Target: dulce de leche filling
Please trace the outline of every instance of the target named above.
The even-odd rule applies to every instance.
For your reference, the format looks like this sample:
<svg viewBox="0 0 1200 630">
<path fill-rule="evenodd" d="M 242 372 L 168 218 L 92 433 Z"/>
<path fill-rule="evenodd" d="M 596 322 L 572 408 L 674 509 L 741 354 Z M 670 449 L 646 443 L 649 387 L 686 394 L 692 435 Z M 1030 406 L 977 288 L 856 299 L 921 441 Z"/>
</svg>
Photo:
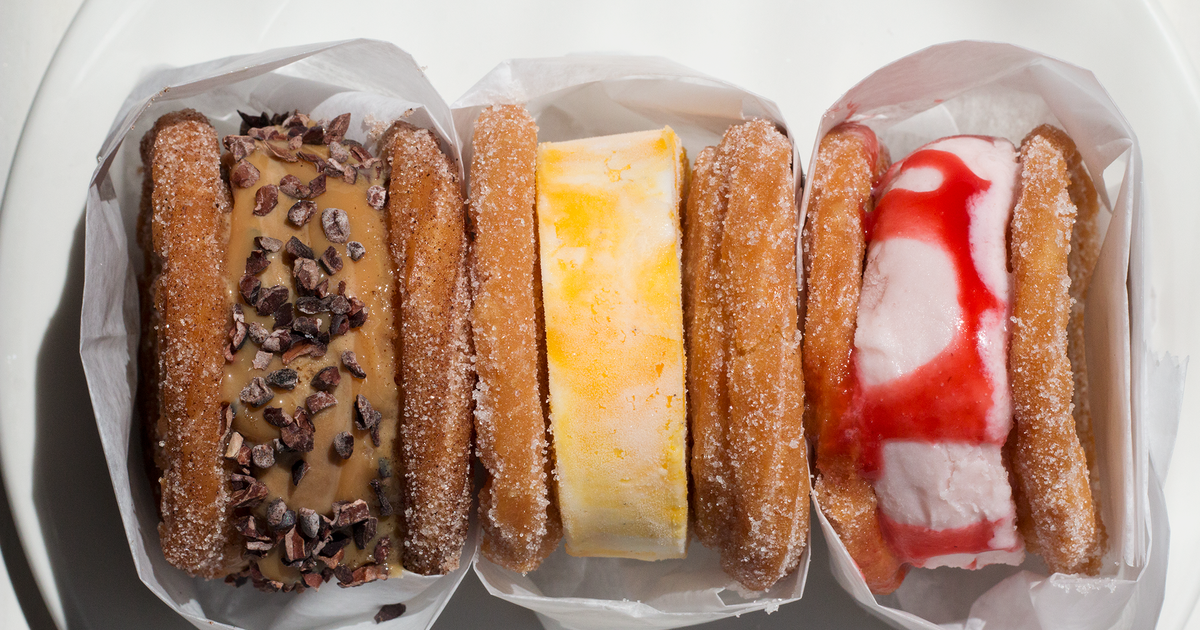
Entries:
<svg viewBox="0 0 1200 630">
<path fill-rule="evenodd" d="M 227 136 L 224 141 L 234 200 L 227 258 L 227 295 L 233 310 L 223 392 L 232 412 L 230 440 L 226 455 L 240 466 L 231 479 L 237 529 L 243 534 L 250 563 L 249 576 L 258 587 L 270 590 L 316 587 L 335 576 L 344 587 L 380 579 L 401 568 L 395 546 L 402 538 L 399 472 L 393 466 L 399 414 L 392 305 L 394 286 L 382 211 L 385 197 L 383 163 L 345 136 L 348 114 L 322 125 L 295 113 L 278 125 L 253 127 L 243 136 Z"/>
</svg>

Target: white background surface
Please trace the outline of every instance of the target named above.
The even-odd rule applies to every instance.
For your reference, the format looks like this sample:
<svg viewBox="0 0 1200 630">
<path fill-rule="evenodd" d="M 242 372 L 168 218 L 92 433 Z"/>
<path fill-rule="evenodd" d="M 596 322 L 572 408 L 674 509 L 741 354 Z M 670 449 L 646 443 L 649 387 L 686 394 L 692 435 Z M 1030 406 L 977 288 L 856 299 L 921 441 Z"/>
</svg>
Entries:
<svg viewBox="0 0 1200 630">
<path fill-rule="evenodd" d="M 0 213 L 0 291 L 9 301 L 0 330 L 0 463 L 12 517 L 0 506 L 0 628 L 18 628 L 32 628 L 71 627 L 163 627 L 181 624 L 139 584 L 124 546 L 75 351 L 82 260 L 80 215 L 96 152 L 124 96 L 145 70 L 161 64 L 178 65 L 284 45 L 361 36 L 393 41 L 414 55 L 449 102 L 503 58 L 601 50 L 664 55 L 778 101 L 806 157 L 821 111 L 858 80 L 886 62 L 933 43 L 955 39 L 989 39 L 1025 45 L 1094 70 L 1139 133 L 1146 168 L 1156 323 L 1151 336 L 1157 349 L 1200 357 L 1200 334 L 1191 330 L 1200 289 L 1200 223 L 1192 183 L 1200 166 L 1200 89 L 1192 63 L 1200 62 L 1200 3 L 1195 0 L 1129 0 L 1065 1 L 1048 8 L 1037 2 L 812 3 L 740 2 L 737 7 L 708 3 L 604 2 L 573 9 L 550 2 L 390 5 L 381 20 L 370 3 L 234 2 L 193 15 L 195 4 L 166 8 L 157 3 L 92 1 L 78 11 L 80 0 L 48 0 L 38 3 L 0 2 L 0 173 L 10 172 Z M 1195 504 L 1194 481 L 1200 474 L 1200 387 L 1187 388 L 1174 461 L 1166 484 L 1172 531 L 1168 592 L 1159 628 L 1200 627 L 1200 620 L 1189 623 L 1200 587 L 1200 509 Z M 815 556 L 805 599 L 769 617 L 755 614 L 721 627 L 844 627 L 868 622 L 831 581 L 823 551 Z M 475 578 L 469 576 L 438 625 L 452 628 L 483 620 L 494 626 L 534 624 L 532 614 L 485 597 Z M 49 64 L 64 33 L 68 36 L 53 66 Z M 37 601 L 39 583 L 47 603 Z"/>
</svg>

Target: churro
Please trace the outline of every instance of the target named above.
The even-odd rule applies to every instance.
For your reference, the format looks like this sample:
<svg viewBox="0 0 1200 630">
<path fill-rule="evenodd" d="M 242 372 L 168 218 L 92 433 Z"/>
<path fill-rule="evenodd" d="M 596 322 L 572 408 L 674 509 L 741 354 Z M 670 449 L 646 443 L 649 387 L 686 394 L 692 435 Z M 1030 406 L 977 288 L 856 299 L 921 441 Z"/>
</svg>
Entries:
<svg viewBox="0 0 1200 630">
<path fill-rule="evenodd" d="M 391 255 L 397 272 L 396 308 L 401 315 L 401 333 L 397 338 L 397 355 L 401 357 L 402 409 L 401 433 L 406 529 L 403 548 L 404 567 L 421 574 L 443 574 L 456 568 L 467 530 L 470 495 L 469 459 L 472 428 L 471 405 L 473 382 L 468 314 L 470 300 L 467 278 L 465 216 L 459 183 L 449 159 L 441 152 L 431 132 L 398 121 L 389 131 L 384 148 L 392 170 L 386 208 Z"/>
<path fill-rule="evenodd" d="M 796 303 L 796 209 L 794 201 L 790 143 L 768 121 L 756 120 L 729 129 L 715 153 L 703 153 L 697 168 L 697 188 L 690 195 L 686 221 L 689 288 L 689 343 L 701 353 L 692 362 L 710 362 L 692 369 L 691 376 L 703 415 L 694 424 L 694 443 L 702 445 L 691 454 L 698 523 L 703 520 L 704 542 L 720 544 L 723 569 L 748 588 L 764 591 L 796 567 L 808 534 L 808 463 L 802 423 L 804 393 Z"/>
<path fill-rule="evenodd" d="M 886 149 L 880 146 L 868 128 L 854 124 L 843 124 L 830 131 L 821 141 L 814 171 L 804 238 L 807 286 L 804 337 L 804 376 L 807 399 L 806 426 L 816 447 L 816 492 L 825 513 L 874 593 L 887 593 L 898 587 L 904 575 L 903 565 L 883 540 L 877 516 L 877 503 L 873 488 L 858 473 L 841 424 L 851 401 L 851 359 L 865 248 L 862 219 L 873 210 L 872 186 L 890 164 Z"/>
<path fill-rule="evenodd" d="M 161 117 L 140 144 L 150 202 L 142 208 L 149 213 L 149 241 L 152 277 L 147 285 L 155 316 L 148 324 L 147 335 L 153 338 L 156 357 L 148 367 L 157 391 L 152 393 L 158 410 L 161 472 L 160 537 L 164 556 L 174 565 L 192 575 L 215 578 L 237 570 L 244 564 L 231 520 L 231 492 L 228 481 L 232 466 L 223 458 L 225 428 L 220 397 L 229 306 L 225 297 L 223 276 L 231 197 L 220 171 L 220 149 L 215 131 L 204 116 L 189 109 Z"/>
<path fill-rule="evenodd" d="M 561 525 L 552 495 L 545 408 L 546 381 L 536 237 L 537 224 L 534 212 L 537 126 L 522 106 L 497 106 L 483 110 L 475 124 L 470 191 L 470 215 L 474 237 L 471 252 L 472 293 L 471 324 L 476 356 L 475 422 L 477 454 L 489 477 L 479 493 L 479 513 L 483 531 L 482 552 L 489 560 L 519 572 L 534 570 L 555 548 L 561 536 Z"/>
<path fill-rule="evenodd" d="M 1071 307 L 1069 290 L 1068 255 L 1076 209 L 1070 195 L 1071 179 L 1069 160 L 1076 152 L 1073 142 L 1059 129 L 1043 125 L 1029 134 L 1021 145 L 1021 192 L 1013 214 L 1011 256 L 1015 287 L 1010 363 L 1016 427 L 1012 455 L 1014 477 L 1018 486 L 1021 511 L 1030 515 L 1022 527 L 1028 545 L 1041 554 L 1055 572 L 1093 574 L 1098 570 L 1103 534 L 1092 497 L 1087 460 L 1072 418 L 1073 378 L 1067 348 L 1067 331 Z"/>
</svg>

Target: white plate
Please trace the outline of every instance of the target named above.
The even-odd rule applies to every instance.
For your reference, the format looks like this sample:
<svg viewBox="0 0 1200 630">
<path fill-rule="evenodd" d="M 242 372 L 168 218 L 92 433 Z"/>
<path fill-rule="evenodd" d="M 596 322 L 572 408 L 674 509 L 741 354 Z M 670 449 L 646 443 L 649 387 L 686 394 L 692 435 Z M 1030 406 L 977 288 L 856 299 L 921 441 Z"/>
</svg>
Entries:
<svg viewBox="0 0 1200 630">
<path fill-rule="evenodd" d="M 28 120 L 14 161 L 0 219 L 0 293 L 9 301 L 0 337 L 0 462 L 16 525 L 51 617 L 62 627 L 187 627 L 142 587 L 133 570 L 108 481 L 77 352 L 82 270 L 82 209 L 97 150 L 126 94 L 147 69 L 314 41 L 366 36 L 395 42 L 426 64 L 432 82 L 450 102 L 502 59 L 599 50 L 659 54 L 766 95 L 779 103 L 806 156 L 821 113 L 845 90 L 877 67 L 932 43 L 957 39 L 999 40 L 1030 47 L 1093 70 L 1129 118 L 1142 143 L 1149 205 L 1156 348 L 1182 355 L 1198 353 L 1200 341 L 1189 322 L 1200 293 L 1200 249 L 1194 243 L 1200 224 L 1188 182 L 1200 168 L 1200 87 L 1153 4 L 1119 0 L 978 3 L 943 1 L 798 4 L 748 0 L 729 6 L 607 1 L 576 9 L 554 1 L 462 6 L 296 1 L 210 3 L 204 10 L 148 1 L 95 0 L 82 7 L 50 66 Z M 1200 513 L 1189 484 L 1200 474 L 1200 458 L 1181 456 L 1173 464 L 1167 490 L 1172 522 L 1172 563 L 1161 628 L 1183 626 L 1200 592 Z M 765 618 L 761 613 L 713 625 L 717 627 L 875 626 L 831 580 L 822 541 L 814 540 L 815 558 L 805 599 Z M 486 624 L 513 627 L 535 624 L 532 614 L 486 596 L 474 578 L 468 578 L 438 623 L 443 627 Z M 1200 445 L 1200 388 L 1188 389 L 1176 452 L 1187 454 Z"/>
</svg>

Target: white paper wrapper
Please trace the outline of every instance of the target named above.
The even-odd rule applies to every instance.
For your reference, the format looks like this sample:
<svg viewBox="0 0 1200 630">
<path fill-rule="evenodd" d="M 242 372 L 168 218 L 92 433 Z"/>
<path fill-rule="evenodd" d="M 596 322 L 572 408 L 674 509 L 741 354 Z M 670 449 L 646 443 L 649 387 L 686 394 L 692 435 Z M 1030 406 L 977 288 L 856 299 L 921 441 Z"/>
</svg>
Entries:
<svg viewBox="0 0 1200 630">
<path fill-rule="evenodd" d="M 912 570 L 899 590 L 890 596 L 873 597 L 846 551 L 823 516 L 819 520 L 830 543 L 832 570 L 839 582 L 870 612 L 901 628 L 1073 628 L 1152 627 L 1162 602 L 1168 532 L 1161 485 L 1166 462 L 1151 452 L 1167 452 L 1174 435 L 1182 392 L 1182 370 L 1171 357 L 1160 361 L 1148 351 L 1147 276 L 1142 272 L 1144 251 L 1142 163 L 1135 135 L 1092 73 L 1011 45 L 971 42 L 938 45 L 892 63 L 860 82 L 824 114 L 817 139 L 847 119 L 872 127 L 897 161 L 925 142 L 960 133 L 1000 136 L 1017 143 L 1038 124 L 1051 123 L 1064 128 L 1076 143 L 1108 209 L 1102 219 L 1106 232 L 1088 298 L 1085 332 L 1098 457 L 1102 480 L 1100 499 L 1109 540 L 1103 575 L 1093 578 L 1049 573 L 1040 559 L 1030 554 L 1022 567 L 993 566 L 973 573 L 956 569 Z"/>
<path fill-rule="evenodd" d="M 525 104 L 539 126 L 539 141 L 558 141 L 661 128 L 668 124 L 682 139 L 691 162 L 703 147 L 718 144 L 727 127 L 754 117 L 770 119 L 786 130 L 782 115 L 772 101 L 661 58 L 590 55 L 575 55 L 561 58 L 514 60 L 500 64 L 453 104 L 455 122 L 464 146 L 464 161 L 469 165 L 474 124 L 482 108 L 496 104 Z M 490 593 L 537 612 L 546 628 L 598 629 L 613 628 L 672 628 L 702 623 L 761 609 L 772 610 L 801 596 L 809 560 L 807 548 L 798 569 L 765 593 L 748 593 L 721 571 L 718 554 L 693 540 L 686 559 L 651 562 L 602 558 L 575 558 L 567 555 L 561 546 L 538 570 L 522 576 L 478 556 L 474 570 Z"/>
<path fill-rule="evenodd" d="M 136 275 L 143 261 L 134 236 L 142 183 L 138 141 L 160 115 L 189 106 L 208 115 L 220 135 L 237 132 L 240 121 L 235 110 L 279 112 L 297 109 L 318 118 L 330 118 L 347 111 L 353 115 L 348 138 L 368 142 L 367 121 L 389 122 L 408 113 L 408 122 L 435 130 L 451 158 L 459 161 L 460 151 L 450 111 L 409 55 L 387 43 L 356 40 L 278 50 L 157 72 L 143 81 L 123 106 L 100 153 L 100 162 L 90 185 L 87 208 L 85 280 L 81 329 L 81 352 L 99 430 L 126 533 L 140 578 L 156 595 L 198 627 L 232 629 L 429 628 L 465 574 L 478 545 L 474 529 L 463 552 L 459 569 L 444 577 L 425 577 L 406 572 L 387 580 L 345 590 L 332 583 L 300 594 L 261 593 L 248 585 L 237 589 L 218 581 L 195 580 L 168 564 L 162 556 L 157 531 L 158 517 L 143 462 L 140 432 L 132 422 L 139 323 Z M 406 602 L 406 614 L 379 627 L 371 619 L 383 604 Z"/>
</svg>

